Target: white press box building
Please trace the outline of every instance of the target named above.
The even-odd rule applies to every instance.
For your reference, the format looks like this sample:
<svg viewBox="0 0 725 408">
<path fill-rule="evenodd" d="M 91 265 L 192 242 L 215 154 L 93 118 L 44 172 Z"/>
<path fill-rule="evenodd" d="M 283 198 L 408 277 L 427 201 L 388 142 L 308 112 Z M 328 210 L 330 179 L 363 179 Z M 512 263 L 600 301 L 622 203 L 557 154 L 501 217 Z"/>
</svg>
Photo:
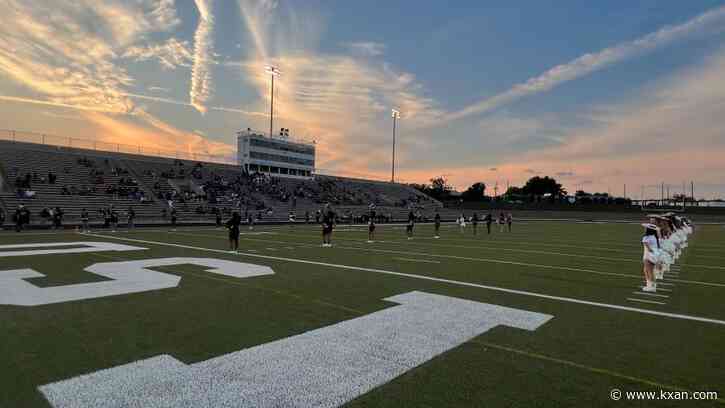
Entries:
<svg viewBox="0 0 725 408">
<path fill-rule="evenodd" d="M 237 149 L 238 162 L 246 172 L 253 173 L 257 172 L 281 177 L 310 178 L 314 174 L 315 166 L 315 143 L 290 139 L 288 129 L 281 129 L 280 135 L 272 137 L 248 128 L 249 129 L 237 132 L 238 150 Z"/>
</svg>

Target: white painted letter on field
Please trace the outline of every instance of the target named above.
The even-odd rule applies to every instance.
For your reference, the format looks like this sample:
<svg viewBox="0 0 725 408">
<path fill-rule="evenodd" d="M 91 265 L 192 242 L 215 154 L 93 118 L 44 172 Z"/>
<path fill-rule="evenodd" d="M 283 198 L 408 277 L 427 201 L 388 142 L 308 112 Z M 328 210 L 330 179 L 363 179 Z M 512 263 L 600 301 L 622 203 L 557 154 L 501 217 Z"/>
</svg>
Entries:
<svg viewBox="0 0 725 408">
<path fill-rule="evenodd" d="M 501 325 L 533 331 L 554 316 L 421 292 L 411 292 L 384 299 L 399 304 L 377 312 L 291 337 L 188 365 L 166 354 L 38 387 L 53 407 L 183 407 L 338 407 L 388 382 L 435 357 L 468 341 L 496 326 Z"/>
<path fill-rule="evenodd" d="M 0 305 L 34 306 L 127 294 L 177 287 L 182 277 L 148 269 L 156 267 L 189 264 L 207 267 L 206 272 L 232 277 L 243 278 L 274 274 L 273 270 L 267 266 L 251 264 L 211 258 L 190 258 L 177 257 L 173 258 L 148 259 L 129 261 L 98 263 L 90 266 L 84 270 L 112 280 L 107 281 L 50 287 L 41 288 L 23 279 L 46 276 L 32 269 L 21 269 L 0 271 Z"/>
</svg>

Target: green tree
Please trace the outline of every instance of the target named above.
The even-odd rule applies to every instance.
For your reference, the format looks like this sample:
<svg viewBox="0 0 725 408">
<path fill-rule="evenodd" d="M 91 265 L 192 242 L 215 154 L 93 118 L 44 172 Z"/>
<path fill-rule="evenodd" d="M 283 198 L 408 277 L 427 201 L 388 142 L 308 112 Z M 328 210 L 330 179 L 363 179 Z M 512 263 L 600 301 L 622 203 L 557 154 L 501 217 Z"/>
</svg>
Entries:
<svg viewBox="0 0 725 408">
<path fill-rule="evenodd" d="M 462 193 L 461 197 L 466 201 L 483 201 L 485 194 L 486 187 L 485 183 L 481 182 L 477 182 L 472 185 L 466 190 Z"/>
<path fill-rule="evenodd" d="M 547 176 L 543 177 L 535 176 L 528 180 L 522 189 L 524 193 L 530 196 L 541 197 L 548 194 L 554 198 L 563 196 L 567 194 L 566 190 L 554 179 Z"/>
</svg>

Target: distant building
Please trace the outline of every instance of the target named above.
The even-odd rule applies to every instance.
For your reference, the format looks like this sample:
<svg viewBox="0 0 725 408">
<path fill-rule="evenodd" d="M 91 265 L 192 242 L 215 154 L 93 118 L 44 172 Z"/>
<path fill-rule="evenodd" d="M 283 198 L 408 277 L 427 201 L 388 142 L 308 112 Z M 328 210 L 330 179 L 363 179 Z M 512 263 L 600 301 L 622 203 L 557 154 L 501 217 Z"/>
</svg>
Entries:
<svg viewBox="0 0 725 408">
<path fill-rule="evenodd" d="M 302 178 L 310 178 L 314 174 L 315 166 L 315 143 L 290 139 L 288 129 L 281 129 L 279 136 L 272 137 L 248 128 L 247 130 L 237 132 L 238 148 L 237 155 L 240 166 L 249 173 L 257 172 L 281 177 Z"/>
</svg>

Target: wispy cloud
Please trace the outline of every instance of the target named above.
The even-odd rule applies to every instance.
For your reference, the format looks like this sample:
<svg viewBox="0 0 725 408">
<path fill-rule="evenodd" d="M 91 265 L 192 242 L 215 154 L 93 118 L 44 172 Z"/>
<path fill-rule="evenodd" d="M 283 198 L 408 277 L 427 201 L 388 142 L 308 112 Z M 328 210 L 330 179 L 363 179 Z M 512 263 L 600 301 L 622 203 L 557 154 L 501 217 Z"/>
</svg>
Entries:
<svg viewBox="0 0 725 408">
<path fill-rule="evenodd" d="M 132 84 L 133 80 L 123 68 L 118 66 L 114 61 L 119 52 L 150 33 L 168 30 L 180 23 L 170 0 L 140 0 L 133 2 L 102 2 L 91 0 L 61 3 L 32 0 L 25 1 L 7 0 L 3 6 L 3 13 L 0 17 L 0 70 L 11 79 L 36 95 L 25 99 L 45 102 L 79 109 L 115 112 L 130 112 L 134 108 L 130 100 L 122 95 L 122 89 Z"/>
<path fill-rule="evenodd" d="M 212 76 L 210 67 L 213 63 L 213 31 L 215 22 L 212 12 L 212 0 L 194 0 L 199 13 L 199 20 L 194 37 L 194 46 L 190 93 L 190 103 L 200 112 L 204 114 L 207 110 L 206 104 L 211 95 L 212 85 Z"/>
<path fill-rule="evenodd" d="M 123 55 L 124 57 L 133 59 L 136 61 L 145 61 L 155 59 L 159 62 L 164 69 L 174 69 L 178 67 L 191 67 L 192 55 L 188 41 L 180 41 L 175 38 L 169 38 L 166 42 L 158 44 L 143 45 L 133 46 L 127 49 Z"/>
<path fill-rule="evenodd" d="M 607 48 L 595 53 L 585 54 L 569 62 L 554 67 L 540 75 L 518 84 L 501 93 L 473 104 L 461 110 L 446 115 L 445 119 L 449 121 L 493 110 L 527 96 L 547 91 L 559 85 L 576 79 L 607 67 L 613 64 L 669 44 L 692 35 L 714 29 L 722 29 L 725 18 L 725 5 L 699 15 L 681 24 L 665 27 L 637 39 Z"/>
<path fill-rule="evenodd" d="M 385 45 L 381 43 L 367 41 L 369 42 L 353 42 L 343 43 L 343 46 L 351 51 L 353 54 L 367 57 L 371 57 L 383 55 L 385 51 Z"/>
</svg>

